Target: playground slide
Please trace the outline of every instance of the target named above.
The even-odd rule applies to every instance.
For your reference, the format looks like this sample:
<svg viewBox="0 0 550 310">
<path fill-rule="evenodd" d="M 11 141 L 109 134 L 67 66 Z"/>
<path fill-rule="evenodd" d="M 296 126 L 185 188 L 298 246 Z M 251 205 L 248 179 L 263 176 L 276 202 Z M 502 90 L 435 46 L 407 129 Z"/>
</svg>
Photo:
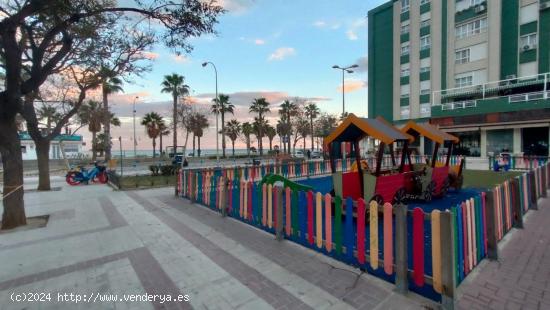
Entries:
<svg viewBox="0 0 550 310">
<path fill-rule="evenodd" d="M 278 181 L 283 182 L 284 188 L 288 187 L 293 191 L 302 191 L 306 192 L 312 190 L 313 190 L 313 188 L 309 186 L 304 185 L 291 181 L 288 179 L 280 175 L 274 174 L 267 174 L 267 175 L 263 177 L 260 183 L 260 185 L 264 184 L 273 184 Z"/>
</svg>

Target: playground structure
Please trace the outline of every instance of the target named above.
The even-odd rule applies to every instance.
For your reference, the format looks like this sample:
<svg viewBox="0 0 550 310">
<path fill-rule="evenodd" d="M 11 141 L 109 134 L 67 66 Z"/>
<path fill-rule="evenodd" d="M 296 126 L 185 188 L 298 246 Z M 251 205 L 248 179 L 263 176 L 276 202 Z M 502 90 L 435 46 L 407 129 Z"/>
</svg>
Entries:
<svg viewBox="0 0 550 310">
<path fill-rule="evenodd" d="M 405 182 L 406 174 L 404 170 L 408 144 L 415 138 L 400 131 L 381 118 L 372 119 L 362 118 L 350 114 L 334 131 L 325 138 L 324 145 L 329 150 L 335 195 L 342 197 L 350 197 L 355 200 L 361 198 L 367 201 L 375 201 L 381 204 L 388 202 L 393 204 L 402 202 L 406 195 Z M 337 171 L 334 164 L 339 146 L 343 141 L 352 143 L 356 160 L 355 171 L 345 172 Z M 364 170 L 365 164 L 361 162 L 359 141 L 368 136 L 379 141 L 375 167 L 368 167 Z M 382 169 L 382 159 L 387 146 L 391 157 L 392 165 L 391 169 Z M 402 143 L 403 147 L 399 165 L 397 165 L 394 153 L 394 142 Z"/>
<path fill-rule="evenodd" d="M 416 140 L 421 136 L 433 141 L 434 147 L 431 159 L 425 164 L 413 164 L 410 157 L 410 151 L 407 152 L 408 163 L 405 167 L 405 171 L 410 171 L 406 179 L 406 185 L 407 199 L 419 199 L 430 202 L 433 197 L 442 197 L 446 195 L 448 189 L 452 186 L 456 189 L 461 189 L 463 182 L 462 170 L 463 168 L 463 160 L 460 161 L 458 165 L 450 166 L 450 161 L 454 144 L 459 142 L 458 138 L 440 130 L 434 126 L 426 123 L 417 123 L 411 120 L 400 131 L 411 136 Z M 443 161 L 438 161 L 438 152 L 440 147 L 447 147 L 447 154 Z"/>
</svg>

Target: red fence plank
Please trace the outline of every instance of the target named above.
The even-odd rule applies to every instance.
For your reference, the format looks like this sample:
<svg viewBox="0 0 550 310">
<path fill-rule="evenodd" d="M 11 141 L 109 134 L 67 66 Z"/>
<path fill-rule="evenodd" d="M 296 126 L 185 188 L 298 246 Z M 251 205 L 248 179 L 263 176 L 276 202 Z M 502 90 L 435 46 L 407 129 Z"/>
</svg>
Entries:
<svg viewBox="0 0 550 310">
<path fill-rule="evenodd" d="M 422 209 L 417 206 L 413 211 L 413 279 L 414 283 L 418 286 L 424 286 L 424 213 Z"/>
</svg>

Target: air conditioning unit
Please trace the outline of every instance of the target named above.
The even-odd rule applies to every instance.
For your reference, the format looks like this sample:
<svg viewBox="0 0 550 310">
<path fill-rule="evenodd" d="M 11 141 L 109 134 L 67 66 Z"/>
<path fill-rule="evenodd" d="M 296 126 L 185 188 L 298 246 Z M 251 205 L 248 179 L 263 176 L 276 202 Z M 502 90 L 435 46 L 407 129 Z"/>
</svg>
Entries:
<svg viewBox="0 0 550 310">
<path fill-rule="evenodd" d="M 510 74 L 512 75 L 507 75 L 506 78 L 507 80 L 511 79 L 515 79 L 516 77 L 516 75 L 514 74 Z"/>
<path fill-rule="evenodd" d="M 550 2 L 542 2 L 541 4 L 540 2 L 539 9 L 540 10 L 544 10 L 550 8 Z"/>
<path fill-rule="evenodd" d="M 533 48 L 533 46 L 529 44 L 527 44 L 522 47 L 523 51 L 525 51 L 529 50 Z"/>
<path fill-rule="evenodd" d="M 474 13 L 480 13 L 485 11 L 486 9 L 485 5 L 480 5 L 476 7 L 474 11 L 476 12 Z"/>
</svg>

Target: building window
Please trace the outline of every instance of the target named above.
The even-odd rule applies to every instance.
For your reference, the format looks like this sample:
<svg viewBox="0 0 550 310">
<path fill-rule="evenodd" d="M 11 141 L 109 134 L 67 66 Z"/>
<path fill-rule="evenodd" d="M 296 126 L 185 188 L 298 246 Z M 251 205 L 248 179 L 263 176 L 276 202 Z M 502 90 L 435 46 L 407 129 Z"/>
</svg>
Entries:
<svg viewBox="0 0 550 310">
<path fill-rule="evenodd" d="M 410 75 L 410 64 L 408 63 L 401 65 L 401 69 L 400 76 L 402 77 L 406 77 Z"/>
<path fill-rule="evenodd" d="M 431 114 L 431 107 L 430 103 L 424 103 L 420 104 L 420 116 L 423 117 L 429 117 Z"/>
<path fill-rule="evenodd" d="M 470 6 L 473 6 L 481 4 L 485 2 L 485 0 L 470 0 Z"/>
<path fill-rule="evenodd" d="M 430 0 L 421 0 L 420 3 L 420 5 L 426 4 L 430 2 Z"/>
<path fill-rule="evenodd" d="M 420 94 L 423 95 L 430 94 L 431 92 L 431 81 L 429 80 L 425 80 L 427 81 L 421 81 L 420 86 Z"/>
<path fill-rule="evenodd" d="M 464 49 L 458 50 L 455 52 L 455 64 L 462 64 L 466 63 L 470 61 L 470 49 L 468 48 Z"/>
<path fill-rule="evenodd" d="M 410 46 L 409 42 L 405 42 L 401 44 L 401 55 L 404 56 L 409 54 L 410 50 Z"/>
<path fill-rule="evenodd" d="M 407 24 L 402 24 L 401 27 L 401 34 L 404 34 L 409 33 L 410 29 L 409 23 L 405 23 Z"/>
<path fill-rule="evenodd" d="M 457 39 L 459 39 L 469 37 L 486 31 L 487 25 L 487 19 L 486 17 L 481 19 L 476 20 L 463 24 L 459 25 L 455 27 L 455 34 Z"/>
<path fill-rule="evenodd" d="M 400 94 L 401 94 L 401 98 L 405 98 L 409 97 L 410 91 L 410 85 L 408 84 L 404 85 L 401 85 L 401 89 Z"/>
<path fill-rule="evenodd" d="M 457 77 L 455 79 L 455 87 L 459 88 L 461 87 L 465 87 L 473 85 L 473 76 L 471 75 L 467 76 Z"/>
<path fill-rule="evenodd" d="M 429 19 L 427 20 L 421 21 L 420 25 L 420 29 L 421 28 L 425 27 L 430 26 L 431 20 Z"/>
<path fill-rule="evenodd" d="M 410 117 L 410 106 L 401 106 L 400 109 L 400 115 L 401 119 L 409 119 Z"/>
<path fill-rule="evenodd" d="M 427 35 L 420 38 L 420 50 L 422 50 L 429 49 L 431 46 L 431 36 L 429 35 Z"/>
<path fill-rule="evenodd" d="M 421 67 L 420 69 L 420 73 L 430 72 L 431 68 L 430 66 L 425 66 L 427 67 Z"/>
<path fill-rule="evenodd" d="M 536 48 L 537 44 L 537 33 L 533 33 L 531 34 L 525 35 L 520 37 L 520 49 L 523 50 L 528 50 Z"/>
<path fill-rule="evenodd" d="M 401 13 L 405 13 L 405 12 L 409 11 L 410 5 L 409 0 L 401 0 Z"/>
</svg>

